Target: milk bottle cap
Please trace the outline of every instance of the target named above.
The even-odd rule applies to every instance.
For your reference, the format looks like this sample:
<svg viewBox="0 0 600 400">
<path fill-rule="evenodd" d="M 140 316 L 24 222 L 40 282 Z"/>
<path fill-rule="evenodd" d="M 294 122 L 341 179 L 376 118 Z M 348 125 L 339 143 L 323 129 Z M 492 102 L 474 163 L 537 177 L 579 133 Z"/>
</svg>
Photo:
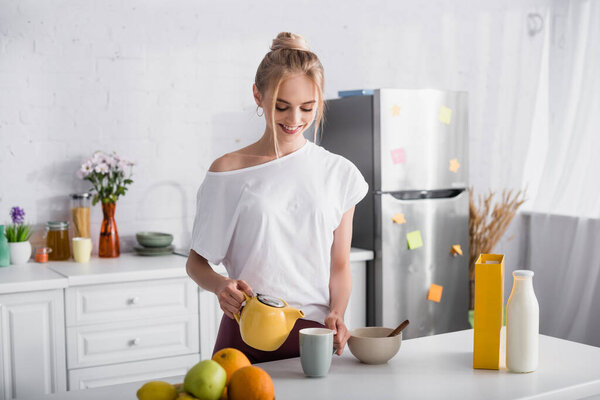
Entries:
<svg viewBox="0 0 600 400">
<path fill-rule="evenodd" d="M 513 272 L 513 276 L 516 277 L 532 277 L 534 276 L 534 272 L 530 270 L 517 270 Z"/>
</svg>

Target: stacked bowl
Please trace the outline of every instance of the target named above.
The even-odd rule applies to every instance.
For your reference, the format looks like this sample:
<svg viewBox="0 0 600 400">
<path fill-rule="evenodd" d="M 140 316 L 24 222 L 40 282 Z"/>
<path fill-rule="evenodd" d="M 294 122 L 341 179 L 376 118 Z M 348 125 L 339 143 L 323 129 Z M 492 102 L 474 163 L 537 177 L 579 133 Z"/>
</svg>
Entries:
<svg viewBox="0 0 600 400">
<path fill-rule="evenodd" d="M 139 244 L 134 246 L 134 248 L 137 254 L 145 256 L 154 256 L 167 255 L 172 253 L 175 247 L 171 244 L 173 240 L 173 235 L 168 233 L 156 232 L 136 232 L 136 238 Z"/>
</svg>

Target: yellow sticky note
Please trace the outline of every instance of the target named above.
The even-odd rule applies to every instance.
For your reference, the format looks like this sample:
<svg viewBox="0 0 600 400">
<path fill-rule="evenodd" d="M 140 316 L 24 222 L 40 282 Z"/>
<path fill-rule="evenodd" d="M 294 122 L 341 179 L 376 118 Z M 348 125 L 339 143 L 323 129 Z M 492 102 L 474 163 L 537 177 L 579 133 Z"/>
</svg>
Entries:
<svg viewBox="0 0 600 400">
<path fill-rule="evenodd" d="M 407 223 L 406 222 L 404 215 L 405 214 L 395 214 L 392 219 L 394 223 L 401 224 Z"/>
<path fill-rule="evenodd" d="M 392 115 L 393 116 L 398 116 L 400 115 L 401 107 L 396 104 L 395 104 L 391 107 Z"/>
<path fill-rule="evenodd" d="M 460 164 L 456 158 L 449 160 L 449 170 L 455 173 L 457 173 L 459 168 L 460 168 Z"/>
<path fill-rule="evenodd" d="M 452 110 L 446 106 L 442 106 L 440 109 L 439 115 L 438 116 L 439 120 L 445 124 L 449 125 L 451 121 Z"/>
<path fill-rule="evenodd" d="M 418 230 L 407 233 L 407 236 L 408 248 L 412 250 L 423 246 L 423 244 L 420 231 Z"/>
<path fill-rule="evenodd" d="M 434 284 L 431 284 L 429 290 L 428 294 L 427 299 L 431 301 L 438 302 L 438 304 L 441 300 L 443 290 L 443 286 Z"/>
<path fill-rule="evenodd" d="M 458 255 L 457 254 L 462 256 L 463 254 L 460 244 L 455 244 L 457 245 L 452 245 L 451 248 L 450 253 L 454 255 Z"/>
</svg>

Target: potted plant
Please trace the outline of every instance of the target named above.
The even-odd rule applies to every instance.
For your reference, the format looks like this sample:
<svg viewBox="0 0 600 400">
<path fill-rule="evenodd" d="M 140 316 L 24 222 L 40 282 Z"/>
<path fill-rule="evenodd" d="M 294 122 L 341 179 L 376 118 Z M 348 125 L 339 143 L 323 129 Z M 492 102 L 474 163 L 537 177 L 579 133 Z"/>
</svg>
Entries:
<svg viewBox="0 0 600 400">
<path fill-rule="evenodd" d="M 16 206 L 11 208 L 10 214 L 12 222 L 12 224 L 7 225 L 5 234 L 10 250 L 10 258 L 11 264 L 17 265 L 26 263 L 31 256 L 32 248 L 29 239 L 32 233 L 31 226 L 24 224 L 25 212 L 22 208 Z"/>
<path fill-rule="evenodd" d="M 134 163 L 120 157 L 115 153 L 106 153 L 98 151 L 93 154 L 91 158 L 84 161 L 77 173 L 78 177 L 91 183 L 92 187 L 90 191 L 93 195 L 92 202 L 92 206 L 101 201 L 103 214 L 103 219 L 101 227 L 99 243 L 99 257 L 119 257 L 120 253 L 120 249 L 118 233 L 114 216 L 115 215 L 116 203 L 119 197 L 125 195 L 127 188 L 134 181 L 130 178 Z"/>
</svg>

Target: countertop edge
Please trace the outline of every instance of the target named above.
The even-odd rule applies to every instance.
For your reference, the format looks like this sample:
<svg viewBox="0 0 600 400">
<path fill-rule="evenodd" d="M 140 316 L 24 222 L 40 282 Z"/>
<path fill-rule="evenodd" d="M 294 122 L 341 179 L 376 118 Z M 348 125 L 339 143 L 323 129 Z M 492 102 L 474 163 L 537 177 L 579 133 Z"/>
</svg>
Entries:
<svg viewBox="0 0 600 400">
<path fill-rule="evenodd" d="M 69 284 L 67 278 L 53 278 L 53 279 L 34 281 L 15 282 L 0 284 L 0 295 L 27 292 L 33 292 L 66 288 Z"/>
<path fill-rule="evenodd" d="M 0 294 L 17 293 L 35 291 L 67 288 L 73 286 L 78 286 L 147 280 L 188 277 L 185 267 L 187 257 L 175 254 L 162 257 L 149 258 L 136 256 L 135 253 L 123 253 L 120 258 L 112 259 L 106 259 L 106 264 L 95 256 L 89 264 L 77 264 L 71 260 L 63 262 L 50 263 L 43 266 L 48 270 L 39 274 L 34 269 L 41 265 L 33 262 L 26 265 L 35 271 L 30 278 L 16 277 L 14 281 L 0 283 Z M 351 248 L 350 257 L 350 262 L 361 262 L 373 259 L 374 251 L 355 248 Z M 211 266 L 218 274 L 227 275 L 224 265 L 220 264 Z M 121 271 L 118 266 L 119 262 L 128 263 L 128 267 Z M 162 260 L 167 267 L 162 265 Z"/>
<path fill-rule="evenodd" d="M 374 253 L 372 250 L 368 250 L 356 248 L 351 248 L 350 257 L 350 262 L 369 261 L 374 259 Z"/>
</svg>

